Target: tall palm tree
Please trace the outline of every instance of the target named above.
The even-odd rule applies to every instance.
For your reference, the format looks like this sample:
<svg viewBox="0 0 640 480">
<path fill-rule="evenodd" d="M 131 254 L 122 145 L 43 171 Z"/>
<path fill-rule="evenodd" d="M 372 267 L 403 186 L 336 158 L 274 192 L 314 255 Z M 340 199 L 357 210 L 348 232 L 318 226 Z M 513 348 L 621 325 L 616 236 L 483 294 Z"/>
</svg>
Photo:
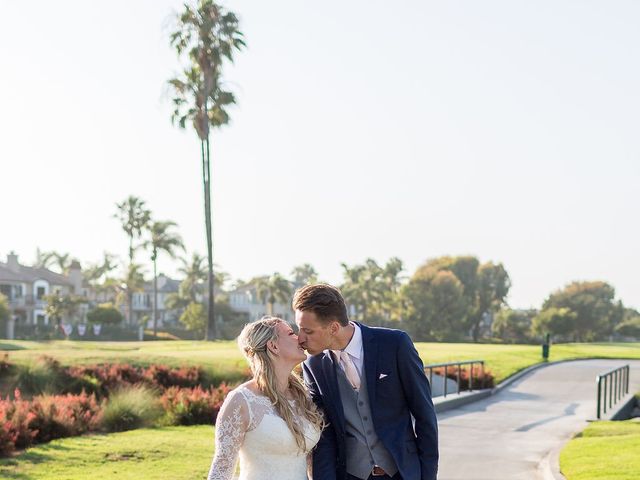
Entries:
<svg viewBox="0 0 640 480">
<path fill-rule="evenodd" d="M 170 42 L 181 58 L 186 55 L 188 65 L 179 77 L 171 79 L 169 83 L 173 90 L 173 107 L 172 122 L 185 129 L 188 121 L 192 124 L 200 140 L 204 196 L 205 224 L 207 240 L 209 308 L 205 339 L 210 340 L 216 339 L 216 332 L 214 306 L 214 287 L 211 207 L 210 160 L 210 128 L 222 127 L 230 121 L 226 108 L 235 103 L 235 96 L 222 88 L 222 71 L 225 60 L 233 63 L 234 52 L 242 49 L 245 45 L 237 17 L 233 12 L 228 11 L 211 0 L 197 0 L 194 6 L 186 4 L 182 13 L 176 16 L 176 30 L 171 34 Z"/>
<path fill-rule="evenodd" d="M 184 250 L 184 246 L 181 238 L 179 234 L 171 231 L 172 228 L 176 226 L 176 223 L 171 221 L 155 221 L 150 224 L 149 230 L 150 238 L 143 245 L 147 248 L 151 248 L 151 259 L 153 263 L 154 286 L 154 297 L 152 315 L 153 313 L 153 333 L 155 338 L 157 332 L 157 260 L 159 253 L 163 252 L 173 259 L 177 258 L 177 250 Z"/>
<path fill-rule="evenodd" d="M 267 315 L 273 315 L 273 308 L 275 303 L 278 302 L 285 304 L 289 302 L 291 295 L 291 285 L 288 280 L 278 273 L 274 273 L 271 277 L 266 276 L 256 278 L 254 282 L 258 296 L 263 302 L 267 304 Z"/>
<path fill-rule="evenodd" d="M 134 263 L 135 252 L 138 247 L 134 245 L 134 241 L 141 238 L 143 233 L 148 226 L 151 220 L 151 212 L 146 206 L 146 202 L 139 198 L 131 195 L 123 201 L 116 204 L 117 211 L 114 215 L 120 222 L 123 230 L 129 238 L 129 269 Z M 133 291 L 126 292 L 127 298 L 127 323 L 131 323 L 132 317 L 132 303 Z"/>
</svg>

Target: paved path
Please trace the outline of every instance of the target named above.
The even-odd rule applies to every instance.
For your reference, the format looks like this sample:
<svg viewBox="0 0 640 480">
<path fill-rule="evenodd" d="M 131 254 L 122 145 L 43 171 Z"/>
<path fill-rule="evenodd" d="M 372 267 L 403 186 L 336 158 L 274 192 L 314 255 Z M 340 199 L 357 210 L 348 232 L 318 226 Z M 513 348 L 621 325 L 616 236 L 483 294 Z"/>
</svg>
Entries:
<svg viewBox="0 0 640 480">
<path fill-rule="evenodd" d="M 588 419 L 595 418 L 596 398 L 595 375 L 621 365 L 630 364 L 630 392 L 640 390 L 640 361 L 614 360 L 584 360 L 551 365 L 534 371 L 515 382 L 498 394 L 468 405 L 438 414 L 441 457 L 438 480 L 538 480 L 543 478 L 539 466 L 549 452 L 560 447 L 576 433 L 586 427 Z"/>
</svg>

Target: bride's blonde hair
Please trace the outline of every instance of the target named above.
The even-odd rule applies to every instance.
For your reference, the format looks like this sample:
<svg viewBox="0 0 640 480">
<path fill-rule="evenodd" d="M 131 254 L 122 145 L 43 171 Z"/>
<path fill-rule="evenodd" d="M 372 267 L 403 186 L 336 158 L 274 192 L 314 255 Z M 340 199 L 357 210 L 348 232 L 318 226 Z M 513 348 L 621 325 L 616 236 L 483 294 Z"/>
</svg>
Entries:
<svg viewBox="0 0 640 480">
<path fill-rule="evenodd" d="M 288 379 L 288 389 L 295 402 L 296 412 L 283 394 L 278 391 L 276 376 L 271 353 L 267 347 L 269 341 L 277 341 L 278 337 L 276 326 L 280 323 L 287 324 L 279 317 L 265 316 L 259 320 L 245 325 L 238 338 L 238 344 L 248 361 L 254 378 L 261 393 L 270 399 L 278 415 L 283 419 L 294 436 L 298 447 L 303 452 L 307 450 L 303 427 L 296 419 L 296 414 L 300 415 L 321 430 L 324 426 L 323 417 L 309 396 L 299 376 L 292 372 Z"/>
</svg>

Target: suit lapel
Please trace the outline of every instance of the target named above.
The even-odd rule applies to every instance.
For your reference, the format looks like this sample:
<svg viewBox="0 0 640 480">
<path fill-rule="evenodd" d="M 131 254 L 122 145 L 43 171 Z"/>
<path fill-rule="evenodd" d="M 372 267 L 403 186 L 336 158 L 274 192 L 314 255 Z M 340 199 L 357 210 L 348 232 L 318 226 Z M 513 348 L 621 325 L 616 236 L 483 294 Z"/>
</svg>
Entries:
<svg viewBox="0 0 640 480">
<path fill-rule="evenodd" d="M 375 400 L 377 373 L 378 347 L 378 343 L 376 340 L 375 335 L 372 329 L 362 324 L 357 324 L 361 327 L 363 346 L 363 362 L 370 407 L 373 416 L 375 417 L 374 408 L 375 410 Z"/>
<path fill-rule="evenodd" d="M 338 386 L 337 379 L 336 365 L 330 351 L 326 351 L 322 360 L 322 367 L 329 393 L 329 399 L 338 416 L 340 429 L 344 430 L 345 421 L 344 412 Z"/>
</svg>

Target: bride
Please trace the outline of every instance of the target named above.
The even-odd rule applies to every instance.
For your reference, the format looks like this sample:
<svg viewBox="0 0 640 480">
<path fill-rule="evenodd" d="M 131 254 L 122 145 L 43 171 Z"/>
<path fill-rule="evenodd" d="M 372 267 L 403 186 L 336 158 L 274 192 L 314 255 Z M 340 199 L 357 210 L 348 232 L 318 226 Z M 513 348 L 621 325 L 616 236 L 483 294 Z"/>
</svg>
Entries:
<svg viewBox="0 0 640 480">
<path fill-rule="evenodd" d="M 245 326 L 238 338 L 238 343 L 250 365 L 253 378 L 230 392 L 224 402 L 217 417 L 215 440 L 215 453 L 207 480 L 232 480 L 239 455 L 240 461 L 240 480 L 304 480 L 310 477 L 310 452 L 318 441 L 324 424 L 322 415 L 311 400 L 300 378 L 291 371 L 307 357 L 298 344 L 297 336 L 287 323 L 276 317 L 265 317 Z"/>
</svg>

